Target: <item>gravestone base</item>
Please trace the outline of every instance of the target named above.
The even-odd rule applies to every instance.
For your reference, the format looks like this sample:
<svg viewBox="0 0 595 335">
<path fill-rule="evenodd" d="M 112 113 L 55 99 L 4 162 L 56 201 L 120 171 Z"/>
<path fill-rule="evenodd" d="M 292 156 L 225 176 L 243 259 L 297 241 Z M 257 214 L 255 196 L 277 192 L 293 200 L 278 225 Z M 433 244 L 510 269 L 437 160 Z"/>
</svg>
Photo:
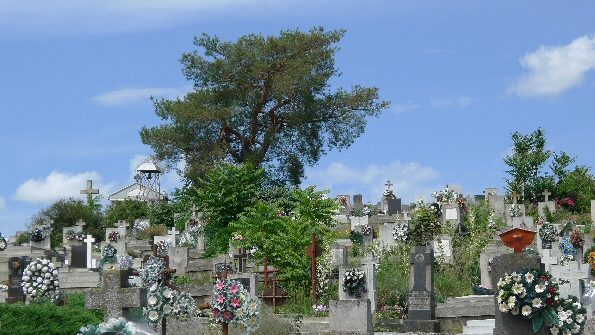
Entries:
<svg viewBox="0 0 595 335">
<path fill-rule="evenodd" d="M 440 321 L 436 320 L 407 320 L 409 319 L 403 321 L 404 332 L 413 332 L 434 333 L 440 333 Z"/>
<path fill-rule="evenodd" d="M 333 300 L 329 301 L 329 330 L 338 332 L 347 331 L 358 331 L 364 334 L 374 335 L 371 307 L 370 299 L 362 300 L 349 299 L 351 300 Z"/>
</svg>

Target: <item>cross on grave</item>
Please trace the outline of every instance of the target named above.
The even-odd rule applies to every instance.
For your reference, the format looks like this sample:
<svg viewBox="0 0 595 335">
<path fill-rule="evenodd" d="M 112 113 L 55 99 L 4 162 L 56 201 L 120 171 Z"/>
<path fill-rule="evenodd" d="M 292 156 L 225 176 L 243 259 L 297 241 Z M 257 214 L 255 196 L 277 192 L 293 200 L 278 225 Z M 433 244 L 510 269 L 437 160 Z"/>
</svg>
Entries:
<svg viewBox="0 0 595 335">
<path fill-rule="evenodd" d="M 518 200 L 516 199 L 520 196 L 519 195 L 515 190 L 511 195 L 511 196 L 513 199 L 513 204 L 517 204 Z"/>
<path fill-rule="evenodd" d="M 91 236 L 93 235 L 87 235 L 87 237 L 82 241 L 87 244 L 87 268 L 91 268 L 92 266 L 92 245 L 96 240 Z"/>
<path fill-rule="evenodd" d="M 388 180 L 386 184 L 383 186 L 387 186 L 387 190 L 390 191 L 390 187 L 394 185 L 395 184 L 390 183 L 390 180 Z"/>
<path fill-rule="evenodd" d="M 82 219 L 79 219 L 76 223 L 76 227 L 77 225 L 80 229 L 80 231 L 83 231 L 83 226 L 87 225 L 86 224 Z"/>
<path fill-rule="evenodd" d="M 196 219 L 197 217 L 196 218 L 196 213 L 198 210 L 198 209 L 195 204 L 193 204 L 192 209 L 192 218 Z"/>
<path fill-rule="evenodd" d="M 240 273 L 246 272 L 246 262 L 249 257 L 249 254 L 247 253 L 245 248 L 238 248 L 238 253 L 233 256 L 233 258 L 238 260 L 238 264 L 237 268 Z"/>
<path fill-rule="evenodd" d="M 128 223 L 124 220 L 118 220 L 118 228 L 122 228 L 126 230 L 127 227 L 129 227 L 129 223 Z"/>
<path fill-rule="evenodd" d="M 267 305 L 273 306 L 273 310 L 276 311 L 276 307 L 285 304 L 290 297 L 280 286 L 278 287 L 277 281 L 281 281 L 286 280 L 281 278 L 276 278 L 275 273 L 279 271 L 278 269 L 269 269 L 268 264 L 267 258 L 265 255 L 263 266 L 263 270 L 255 271 L 253 273 L 264 274 L 264 280 L 259 280 L 257 281 L 265 283 L 264 290 L 262 294 L 257 297 L 261 298 Z M 273 273 L 273 278 L 269 279 L 269 273 Z M 269 282 L 271 283 L 271 287 L 269 287 Z"/>
<path fill-rule="evenodd" d="M 176 245 L 176 235 L 177 235 L 181 232 L 177 231 L 175 226 L 171 229 L 173 230 L 168 230 L 168 234 L 172 236 L 173 247 L 177 246 Z"/>
<path fill-rule="evenodd" d="M 311 258 L 311 273 L 312 281 L 311 279 L 312 293 L 312 297 L 314 304 L 317 301 L 316 296 L 316 258 L 322 254 L 322 247 L 316 244 L 316 235 L 313 233 L 311 236 L 312 243 L 307 247 L 306 252 L 309 258 Z"/>
<path fill-rule="evenodd" d="M 90 196 L 93 194 L 99 194 L 99 189 L 93 189 L 92 186 L 92 180 L 87 180 L 87 189 L 82 190 L 81 189 L 80 194 L 85 194 L 89 196 Z"/>
<path fill-rule="evenodd" d="M 558 265 L 551 265 L 550 272 L 553 277 L 559 280 L 566 280 L 569 282 L 559 286 L 559 292 L 560 296 L 565 298 L 569 295 L 573 295 L 577 297 L 581 297 L 581 280 L 586 280 L 589 278 L 590 268 L 589 264 L 580 264 L 576 261 L 570 261 L 568 266 Z"/>
<path fill-rule="evenodd" d="M 551 194 L 546 188 L 543 193 L 542 191 L 542 195 L 544 195 L 545 202 L 548 202 L 549 198 L 550 193 Z"/>
<path fill-rule="evenodd" d="M 104 320 L 106 323 L 109 319 L 122 317 L 126 310 L 129 308 L 146 306 L 146 300 L 147 298 L 146 289 L 142 288 L 127 288 L 127 270 L 113 269 L 105 269 L 103 273 L 103 290 L 93 289 L 86 291 L 85 309 L 104 309 Z"/>
<path fill-rule="evenodd" d="M 46 225 L 51 228 L 51 224 L 53 224 L 54 220 L 52 219 L 46 218 L 45 222 L 43 223 Z"/>
</svg>

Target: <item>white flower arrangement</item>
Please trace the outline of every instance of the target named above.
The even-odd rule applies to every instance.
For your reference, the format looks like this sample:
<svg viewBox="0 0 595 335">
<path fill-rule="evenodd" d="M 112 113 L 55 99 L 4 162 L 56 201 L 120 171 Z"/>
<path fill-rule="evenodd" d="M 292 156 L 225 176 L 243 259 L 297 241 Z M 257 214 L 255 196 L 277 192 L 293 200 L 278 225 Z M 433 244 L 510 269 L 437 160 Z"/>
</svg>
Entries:
<svg viewBox="0 0 595 335">
<path fill-rule="evenodd" d="M 153 256 L 150 256 L 148 260 L 144 263 L 139 275 L 141 279 L 141 283 L 142 287 L 150 287 L 159 281 L 166 266 L 165 260 L 161 258 Z"/>
<path fill-rule="evenodd" d="M 8 286 L 4 284 L 0 284 L 0 291 L 4 291 L 8 290 Z"/>
<path fill-rule="evenodd" d="M 260 302 L 257 298 L 251 297 L 239 282 L 232 280 L 224 279 L 219 279 L 214 286 L 211 306 L 213 317 L 216 321 L 234 324 L 241 333 L 246 334 L 258 328 L 260 324 Z"/>
<path fill-rule="evenodd" d="M 393 237 L 396 241 L 405 242 L 408 240 L 409 236 L 409 228 L 407 223 L 397 223 L 394 228 L 392 233 Z"/>
<path fill-rule="evenodd" d="M 561 298 L 559 304 L 555 310 L 559 319 L 559 327 L 552 324 L 547 324 L 549 331 L 552 335 L 567 334 L 580 334 L 584 331 L 585 322 L 587 319 L 587 311 L 578 300 L 578 298 L 572 295 L 567 298 L 569 299 Z"/>
<path fill-rule="evenodd" d="M 139 238 L 141 232 L 143 232 L 147 230 L 150 226 L 149 222 L 143 221 L 139 221 L 134 223 L 132 230 L 133 235 L 137 238 Z"/>
<path fill-rule="evenodd" d="M 523 215 L 520 205 L 516 204 L 512 204 L 509 210 L 511 218 L 512 217 L 519 217 Z"/>
<path fill-rule="evenodd" d="M 458 197 L 458 193 L 457 195 L 454 190 L 452 190 L 447 187 L 440 192 L 442 202 L 451 203 L 455 203 Z"/>
<path fill-rule="evenodd" d="M 77 335 L 98 335 L 103 334 L 106 332 L 116 332 L 120 335 L 135 335 L 137 330 L 132 322 L 128 322 L 125 318 L 121 317 L 116 319 L 109 319 L 108 322 L 99 324 L 96 328 L 94 325 L 87 325 L 86 327 L 82 327 Z"/>
<path fill-rule="evenodd" d="M 2 234 L 0 231 L 0 251 L 2 251 L 6 249 L 8 244 L 6 238 Z"/>
<path fill-rule="evenodd" d="M 343 291 L 348 292 L 349 296 L 354 296 L 357 298 L 361 298 L 363 293 L 367 292 L 366 275 L 364 271 L 359 269 L 352 268 L 346 271 L 343 277 Z"/>
<path fill-rule="evenodd" d="M 161 240 L 163 241 L 159 241 L 155 244 L 157 248 L 157 255 L 163 256 L 168 254 L 168 251 L 171 245 L 171 242 L 167 240 Z"/>
<path fill-rule="evenodd" d="M 150 325 L 160 325 L 164 317 L 174 317 L 182 321 L 187 321 L 190 316 L 195 316 L 198 314 L 198 310 L 192 297 L 189 293 L 180 293 L 166 286 L 160 286 L 156 283 L 149 288 L 147 295 L 147 307 L 143 307 L 143 314 Z"/>
<path fill-rule="evenodd" d="M 33 301 L 36 301 L 40 299 L 47 298 L 54 302 L 56 302 L 60 297 L 60 288 L 57 268 L 49 260 L 37 258 L 36 260 L 29 263 L 23 271 L 22 281 L 21 285 L 24 293 L 27 297 Z"/>
<path fill-rule="evenodd" d="M 425 201 L 421 198 L 420 198 L 416 200 L 416 208 L 421 208 L 425 206 Z"/>
</svg>

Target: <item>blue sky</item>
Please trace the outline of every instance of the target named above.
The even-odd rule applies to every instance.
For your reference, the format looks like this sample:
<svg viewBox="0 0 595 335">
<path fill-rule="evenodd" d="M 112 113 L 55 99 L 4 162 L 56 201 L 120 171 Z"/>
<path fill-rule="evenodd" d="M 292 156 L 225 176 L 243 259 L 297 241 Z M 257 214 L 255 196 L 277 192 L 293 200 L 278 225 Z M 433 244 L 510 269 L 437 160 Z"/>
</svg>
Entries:
<svg viewBox="0 0 595 335">
<path fill-rule="evenodd" d="M 192 87 L 181 74 L 180 54 L 195 50 L 192 38 L 204 32 L 230 41 L 246 34 L 276 35 L 282 30 L 322 26 L 328 29 L 347 29 L 335 61 L 343 76 L 333 79 L 331 87 L 358 85 L 379 87 L 381 98 L 393 103 L 379 118 L 370 119 L 365 133 L 347 150 L 329 152 L 316 166 L 308 168 L 303 186 L 315 184 L 336 194 L 363 194 L 364 201 L 379 202 L 386 180 L 390 179 L 396 194 L 406 203 L 414 201 L 414 195 L 428 195 L 448 184 L 462 185 L 464 194 L 480 194 L 487 187 L 503 187 L 506 167 L 502 160 L 510 151 L 512 131 L 527 134 L 540 127 L 547 131 L 548 148 L 578 156 L 577 164 L 595 166 L 592 134 L 595 93 L 595 20 L 595 2 L 511 1 L 486 2 L 482 1 L 204 1 L 45 1 L 0 1 L 0 203 L 0 231 L 7 237 L 22 229 L 32 214 L 61 198 L 77 197 L 90 178 L 105 196 L 133 182 L 133 169 L 151 150 L 140 142 L 139 128 L 160 124 L 148 96 L 172 98 L 186 94 Z M 180 183 L 174 172 L 162 180 L 162 188 L 172 192 Z"/>
</svg>

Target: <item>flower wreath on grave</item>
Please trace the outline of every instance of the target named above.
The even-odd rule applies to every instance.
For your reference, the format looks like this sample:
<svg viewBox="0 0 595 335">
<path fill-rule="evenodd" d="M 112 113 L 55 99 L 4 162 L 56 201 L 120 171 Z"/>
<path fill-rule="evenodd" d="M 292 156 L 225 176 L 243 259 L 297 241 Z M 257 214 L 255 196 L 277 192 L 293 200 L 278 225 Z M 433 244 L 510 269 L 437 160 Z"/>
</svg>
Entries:
<svg viewBox="0 0 595 335">
<path fill-rule="evenodd" d="M 571 261 L 574 261 L 574 256 L 572 255 L 563 255 L 560 257 L 559 264 L 562 266 L 569 266 Z"/>
<path fill-rule="evenodd" d="M 253 297 L 243 288 L 242 284 L 234 280 L 224 279 L 218 279 L 213 289 L 213 295 L 211 301 L 211 312 L 214 319 L 219 322 L 231 324 L 234 324 L 241 333 L 246 334 L 258 328 L 260 324 L 260 302 L 257 298 Z"/>
<path fill-rule="evenodd" d="M 392 233 L 395 240 L 398 241 L 406 242 L 408 240 L 409 234 L 409 229 L 408 224 L 404 223 L 397 223 L 394 228 Z"/>
<path fill-rule="evenodd" d="M 584 233 L 581 231 L 576 229 L 571 233 L 570 240 L 572 244 L 575 248 L 580 248 L 584 246 L 585 242 L 584 237 Z"/>
<path fill-rule="evenodd" d="M 191 233 L 185 231 L 180 235 L 179 244 L 184 247 L 191 249 L 196 249 L 198 246 L 198 241 L 199 243 L 198 237 Z"/>
<path fill-rule="evenodd" d="M 150 256 L 148 260 L 144 263 L 139 275 L 141 279 L 141 283 L 142 287 L 150 287 L 161 279 L 162 274 L 166 266 L 165 260 L 161 258 L 153 256 Z"/>
<path fill-rule="evenodd" d="M 548 222 L 546 222 L 542 224 L 540 229 L 539 230 L 539 235 L 543 241 L 548 242 L 554 242 L 558 232 L 554 225 Z"/>
<path fill-rule="evenodd" d="M 65 236 L 67 240 L 71 240 L 76 239 L 76 232 L 72 229 L 68 230 L 65 234 Z"/>
<path fill-rule="evenodd" d="M 363 293 L 367 292 L 366 277 L 365 272 L 362 270 L 353 268 L 346 271 L 342 279 L 343 281 L 343 291 L 348 292 L 349 296 L 354 296 L 360 299 Z"/>
<path fill-rule="evenodd" d="M 108 240 L 112 242 L 117 243 L 120 238 L 120 236 L 119 232 L 115 231 L 111 231 L 108 236 Z"/>
<path fill-rule="evenodd" d="M 362 234 L 364 235 L 368 235 L 370 234 L 372 229 L 371 228 L 368 224 L 366 224 L 362 226 Z"/>
<path fill-rule="evenodd" d="M 58 271 L 53 263 L 46 259 L 37 258 L 36 260 L 29 263 L 23 271 L 22 281 L 21 285 L 26 296 L 33 301 L 38 301 L 45 298 L 50 299 L 52 303 L 57 301 L 60 297 L 60 289 L 58 275 Z"/>
<path fill-rule="evenodd" d="M 586 264 L 590 264 L 591 266 L 591 272 L 594 273 L 595 273 L 595 244 L 585 251 L 584 256 L 584 263 Z"/>
<path fill-rule="evenodd" d="M 395 199 L 396 198 L 392 190 L 385 190 L 383 193 L 383 197 L 391 199 Z"/>
<path fill-rule="evenodd" d="M 430 212 L 431 212 L 436 216 L 434 217 L 439 218 L 442 214 L 442 207 L 441 203 L 432 203 L 429 208 Z"/>
<path fill-rule="evenodd" d="M 150 226 L 150 225 L 148 222 L 144 221 L 139 221 L 134 223 L 132 230 L 133 235 L 137 238 L 139 238 L 141 234 L 142 233 L 146 231 Z"/>
<path fill-rule="evenodd" d="M 155 327 L 161 325 L 162 321 L 164 317 L 174 317 L 181 321 L 187 321 L 190 316 L 195 316 L 198 314 L 198 310 L 192 297 L 189 293 L 180 293 L 166 286 L 160 286 L 157 282 L 150 287 L 147 296 L 147 307 L 143 307 L 143 314 L 148 322 Z"/>
<path fill-rule="evenodd" d="M 458 197 L 454 190 L 452 190 L 447 187 L 440 192 L 442 202 L 451 203 L 455 203 Z"/>
<path fill-rule="evenodd" d="M 549 327 L 549 331 L 552 335 L 565 334 L 580 334 L 584 331 L 585 322 L 587 319 L 587 310 L 582 306 L 577 297 L 570 295 L 567 299 L 561 298 L 556 309 L 557 315 L 559 319 L 559 327 L 552 324 L 545 324 Z"/>
<path fill-rule="evenodd" d="M 523 215 L 520 205 L 516 204 L 512 204 L 509 210 L 511 218 L 512 217 L 519 217 Z"/>
<path fill-rule="evenodd" d="M 556 308 L 560 299 L 558 291 L 559 287 L 557 281 L 549 272 L 538 269 L 525 268 L 521 270 L 517 270 L 500 278 L 497 284 L 498 292 L 497 298 L 499 309 L 503 314 L 509 312 L 513 315 L 526 319 L 532 319 L 534 333 L 543 327 L 544 321 L 548 324 L 558 327 L 560 326 L 560 319 L 556 312 Z"/>
<path fill-rule="evenodd" d="M 157 255 L 158 255 L 162 256 L 167 255 L 169 247 L 170 247 L 170 243 L 169 241 L 161 240 L 163 241 L 159 241 L 156 243 L 155 244 L 157 248 Z"/>
<path fill-rule="evenodd" d="M 345 196 L 341 196 L 338 200 L 342 207 L 343 207 L 344 209 L 347 204 L 347 198 Z"/>
<path fill-rule="evenodd" d="M 7 247 L 7 241 L 3 234 L 0 231 L 0 251 L 2 251 L 6 249 Z"/>
<path fill-rule="evenodd" d="M 99 269 L 103 272 L 103 265 L 106 264 L 113 263 L 117 263 L 117 250 L 115 247 L 108 243 L 104 248 L 103 252 L 102 253 L 102 258 L 99 265 Z"/>
<path fill-rule="evenodd" d="M 350 235 L 350 239 L 353 243 L 362 244 L 363 242 L 363 235 L 361 232 L 353 230 L 351 230 L 349 234 Z"/>
<path fill-rule="evenodd" d="M 119 335 L 135 335 L 137 330 L 132 322 L 128 322 L 125 318 L 121 317 L 116 319 L 115 318 L 109 319 L 107 323 L 101 323 L 96 327 L 93 325 L 88 325 L 85 327 L 81 327 L 77 335 L 96 335 L 103 334 L 107 332 L 115 332 Z"/>
<path fill-rule="evenodd" d="M 32 230 L 29 237 L 30 241 L 38 243 L 43 241 L 47 235 L 48 236 L 51 232 L 51 228 L 47 225 L 43 226 L 40 230 L 40 228 L 36 228 Z"/>
<path fill-rule="evenodd" d="M 576 248 L 575 248 L 570 239 L 570 237 L 565 237 L 560 240 L 559 246 L 559 250 L 565 255 L 575 255 L 577 252 Z"/>
<path fill-rule="evenodd" d="M 118 255 L 117 257 L 120 268 L 121 269 L 133 269 L 133 259 L 132 257 L 128 255 L 124 255 L 122 256 Z"/>
<path fill-rule="evenodd" d="M 79 232 L 77 233 L 76 234 L 76 240 L 80 241 L 84 241 L 85 237 L 86 239 L 86 234 L 83 232 Z"/>
</svg>

